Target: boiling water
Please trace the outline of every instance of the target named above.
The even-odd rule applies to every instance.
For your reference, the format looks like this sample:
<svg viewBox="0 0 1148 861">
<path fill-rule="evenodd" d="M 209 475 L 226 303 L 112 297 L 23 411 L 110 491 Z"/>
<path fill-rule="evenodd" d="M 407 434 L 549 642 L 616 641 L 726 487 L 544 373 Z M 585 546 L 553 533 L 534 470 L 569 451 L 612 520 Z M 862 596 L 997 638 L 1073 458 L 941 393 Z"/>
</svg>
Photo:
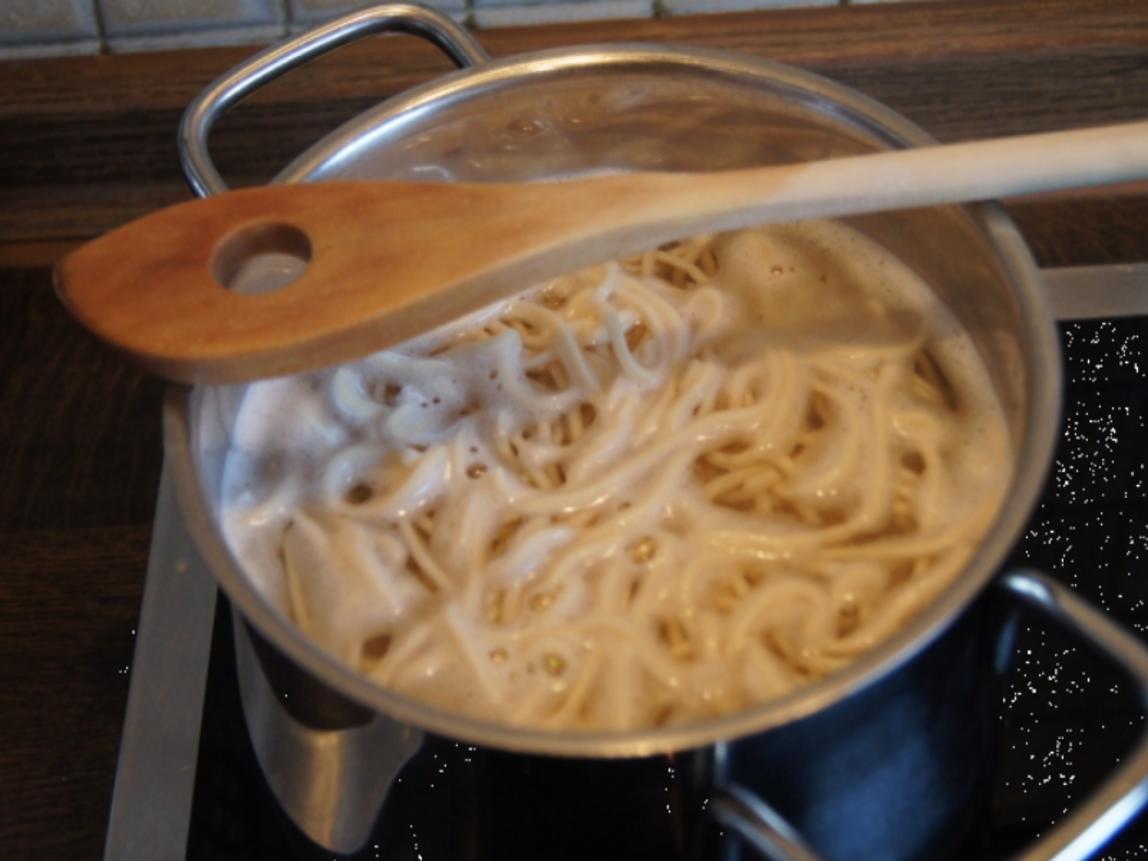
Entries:
<svg viewBox="0 0 1148 861">
<path fill-rule="evenodd" d="M 706 718 L 783 695 L 836 670 L 893 633 L 958 575 L 992 518 L 1007 483 L 1011 458 L 1001 409 L 972 342 L 921 279 L 867 238 L 837 223 L 817 222 L 704 238 L 558 280 L 402 347 L 327 372 L 255 383 L 244 396 L 226 469 L 224 530 L 232 550 L 262 591 L 324 649 L 385 685 L 447 708 L 501 722 L 559 728 L 631 728 Z"/>
</svg>

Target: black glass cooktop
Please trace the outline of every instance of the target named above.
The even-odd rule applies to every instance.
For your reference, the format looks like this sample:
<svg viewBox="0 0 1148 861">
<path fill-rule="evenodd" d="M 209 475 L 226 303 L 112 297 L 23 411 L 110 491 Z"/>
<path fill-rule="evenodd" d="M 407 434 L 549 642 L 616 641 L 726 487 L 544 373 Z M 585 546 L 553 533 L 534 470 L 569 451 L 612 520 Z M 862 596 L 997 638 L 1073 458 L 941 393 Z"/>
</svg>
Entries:
<svg viewBox="0 0 1148 861">
<path fill-rule="evenodd" d="M 490 754 L 451 742 L 431 740 L 404 770 L 370 841 L 353 859 L 393 859 L 397 861 L 452 861 L 465 858 L 629 858 L 721 857 L 716 835 L 701 813 L 705 801 L 688 797 L 672 761 L 654 782 L 620 765 L 609 786 L 571 767 L 559 778 L 577 787 L 560 805 L 538 800 L 553 797 L 540 784 L 535 794 L 530 781 L 503 785 Z M 1014 554 L 1013 563 L 1047 571 L 1135 631 L 1145 632 L 1148 620 L 1148 318 L 1062 324 L 1068 379 L 1062 444 L 1039 509 Z M 1015 660 L 1000 707 L 1000 751 L 990 800 L 957 858 L 1004 859 L 1041 832 L 1095 786 L 1136 739 L 1142 720 L 1133 697 L 1115 674 L 1057 635 L 1030 624 L 1020 629 Z M 186 858 L 237 861 L 332 858 L 299 834 L 281 813 L 263 781 L 246 734 L 236 687 L 229 615 L 221 599 L 216 613 Z M 1113 861 L 1148 857 L 1148 815 L 1127 828 L 1099 857 Z"/>
</svg>

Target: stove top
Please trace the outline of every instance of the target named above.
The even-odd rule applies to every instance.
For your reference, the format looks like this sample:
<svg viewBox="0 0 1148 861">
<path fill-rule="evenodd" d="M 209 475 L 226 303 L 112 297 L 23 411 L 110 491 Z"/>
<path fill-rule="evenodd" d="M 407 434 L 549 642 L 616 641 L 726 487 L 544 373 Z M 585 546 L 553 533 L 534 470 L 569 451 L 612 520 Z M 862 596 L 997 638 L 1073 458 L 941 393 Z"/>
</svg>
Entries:
<svg viewBox="0 0 1148 861">
<path fill-rule="evenodd" d="M 239 704 L 230 615 L 179 521 L 166 476 L 160 498 L 106 851 L 108 859 L 328 860 L 334 856 L 309 842 L 278 808 L 256 763 Z M 559 779 L 574 787 L 556 806 L 551 792 L 521 793 L 522 780 L 500 780 L 514 759 L 453 742 L 430 739 L 402 772 L 371 838 L 360 852 L 344 858 L 425 861 L 448 859 L 723 857 L 719 837 L 684 790 L 686 762 L 666 761 L 665 775 L 629 774 L 622 763 L 612 786 L 588 785 L 574 761 Z M 1011 561 L 1048 572 L 1136 632 L 1148 629 L 1148 346 L 1148 316 L 1060 324 L 1066 359 L 1065 431 L 1044 496 Z M 1000 711 L 1001 744 L 989 809 L 957 857 L 1004 860 L 1032 839 L 1096 786 L 1136 739 L 1143 720 L 1133 696 L 1114 673 L 1054 633 L 1030 624 L 1021 630 Z M 1112 861 L 1148 857 L 1148 815 L 1128 826 L 1099 856 Z"/>
</svg>

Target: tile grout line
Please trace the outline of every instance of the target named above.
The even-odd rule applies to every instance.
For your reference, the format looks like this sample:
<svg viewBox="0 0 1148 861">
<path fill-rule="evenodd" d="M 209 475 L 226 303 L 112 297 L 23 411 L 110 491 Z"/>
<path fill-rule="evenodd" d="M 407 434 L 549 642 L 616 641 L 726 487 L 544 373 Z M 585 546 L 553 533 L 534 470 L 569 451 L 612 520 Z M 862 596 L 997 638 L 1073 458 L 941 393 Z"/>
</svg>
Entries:
<svg viewBox="0 0 1148 861">
<path fill-rule="evenodd" d="M 89 0 L 91 7 L 96 27 L 97 39 L 100 48 L 99 53 L 104 54 L 109 53 L 106 31 L 106 27 L 102 5 L 98 0 Z"/>
<path fill-rule="evenodd" d="M 145 49 L 144 43 L 169 41 L 174 50 L 186 47 L 249 43 L 236 38 L 239 30 L 251 30 L 251 45 L 271 43 L 350 10 L 370 5 L 365 2 L 333 3 L 339 10 L 324 14 L 323 4 L 297 3 L 293 0 L 271 0 L 264 8 L 279 20 L 262 27 L 248 26 L 228 28 L 229 16 L 212 19 L 213 27 L 196 31 L 181 27 L 176 20 L 166 27 L 167 18 L 154 15 L 140 20 L 157 28 L 149 34 L 139 34 L 140 48 L 125 47 L 125 36 L 116 34 L 108 16 L 107 0 L 73 0 L 71 8 L 82 14 L 87 11 L 94 28 L 86 51 L 103 54 Z M 610 19 L 617 16 L 617 7 L 628 5 L 622 0 L 508 0 L 492 2 L 481 0 L 457 0 L 449 6 L 455 18 L 479 30 L 479 23 L 491 22 L 485 26 L 524 24 L 556 24 Z M 768 11 L 816 6 L 844 6 L 898 1 L 890 0 L 767 0 L 721 3 L 714 9 L 696 0 L 646 0 L 646 7 L 636 17 L 655 19 L 674 17 L 684 14 L 706 14 L 725 11 Z M 42 47 L 48 56 L 69 54 L 74 41 L 59 34 L 41 43 L 34 33 L 17 32 L 19 40 L 8 46 L 18 53 L 22 44 Z M 636 2 L 627 7 L 631 12 L 639 9 Z M 219 37 L 214 39 L 210 29 L 218 29 Z M 553 16 L 547 14 L 547 7 L 555 7 Z M 601 7 L 601 16 L 594 13 L 595 6 Z M 274 37 L 267 34 L 277 28 L 279 32 Z M 6 52 L 0 49 L 0 60 Z"/>
</svg>

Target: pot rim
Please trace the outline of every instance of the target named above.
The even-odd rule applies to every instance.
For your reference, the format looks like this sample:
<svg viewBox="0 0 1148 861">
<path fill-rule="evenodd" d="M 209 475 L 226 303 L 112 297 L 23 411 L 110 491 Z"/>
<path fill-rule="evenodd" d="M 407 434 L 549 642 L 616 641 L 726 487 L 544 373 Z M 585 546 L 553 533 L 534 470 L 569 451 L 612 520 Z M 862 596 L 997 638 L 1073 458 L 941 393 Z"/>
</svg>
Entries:
<svg viewBox="0 0 1148 861">
<path fill-rule="evenodd" d="M 384 688 L 322 650 L 264 598 L 233 557 L 211 515 L 193 461 L 191 418 L 200 389 L 172 388 L 165 404 L 165 448 L 188 526 L 218 582 L 246 620 L 298 666 L 342 694 L 372 710 L 427 731 L 467 743 L 516 752 L 569 757 L 637 757 L 707 746 L 790 724 L 825 709 L 882 680 L 923 651 L 963 613 L 997 573 L 1031 515 L 1051 465 L 1060 425 L 1061 359 L 1055 321 L 1035 264 L 1015 225 L 997 204 L 980 204 L 962 208 L 998 252 L 999 262 L 1012 285 L 1025 340 L 1029 395 L 1010 486 L 996 520 L 960 576 L 893 637 L 853 661 L 848 666 L 786 696 L 719 717 L 677 726 L 625 731 L 557 731 L 508 726 L 456 714 Z M 307 150 L 274 178 L 276 182 L 308 182 L 321 167 L 332 164 L 350 148 L 370 146 L 372 136 L 423 114 L 435 106 L 528 75 L 600 66 L 627 67 L 637 71 L 663 66 L 751 83 L 767 81 L 809 106 L 828 109 L 891 146 L 928 145 L 936 142 L 919 127 L 880 103 L 826 78 L 764 59 L 708 48 L 632 44 L 565 48 L 521 55 L 451 73 L 386 101 L 347 122 Z"/>
</svg>

